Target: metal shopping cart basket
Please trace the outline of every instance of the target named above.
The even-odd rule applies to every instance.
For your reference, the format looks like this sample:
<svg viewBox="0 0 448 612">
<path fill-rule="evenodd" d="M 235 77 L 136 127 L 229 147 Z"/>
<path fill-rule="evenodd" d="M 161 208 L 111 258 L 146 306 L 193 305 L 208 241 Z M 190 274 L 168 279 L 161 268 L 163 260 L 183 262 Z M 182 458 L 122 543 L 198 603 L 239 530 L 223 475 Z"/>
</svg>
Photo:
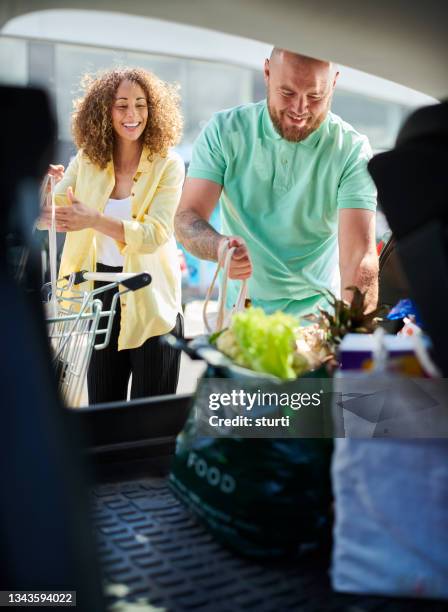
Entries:
<svg viewBox="0 0 448 612">
<path fill-rule="evenodd" d="M 91 273 L 82 271 L 58 281 L 55 294 L 50 293 L 49 298 L 45 305 L 49 338 L 53 354 L 53 362 L 61 393 L 67 405 L 76 407 L 79 403 L 93 350 L 101 350 L 108 346 L 118 299 L 127 292 L 137 290 L 151 283 L 151 276 L 146 272 L 133 274 L 127 273 Z M 100 295 L 109 290 L 115 289 L 119 284 L 122 288 L 113 297 L 110 310 L 104 310 Z M 108 284 L 89 291 L 81 291 L 74 288 L 83 281 L 102 281 Z M 43 290 L 48 292 L 51 282 L 44 285 Z M 105 325 L 99 326 L 101 318 L 106 318 Z M 96 343 L 97 338 L 102 341 Z"/>
</svg>

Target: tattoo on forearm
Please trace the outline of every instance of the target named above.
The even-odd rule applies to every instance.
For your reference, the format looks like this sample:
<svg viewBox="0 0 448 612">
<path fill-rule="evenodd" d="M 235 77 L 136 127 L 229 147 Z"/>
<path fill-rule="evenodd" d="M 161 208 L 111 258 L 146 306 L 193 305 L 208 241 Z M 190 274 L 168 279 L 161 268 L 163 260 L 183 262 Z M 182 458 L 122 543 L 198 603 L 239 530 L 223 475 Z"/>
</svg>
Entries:
<svg viewBox="0 0 448 612">
<path fill-rule="evenodd" d="M 174 222 L 176 237 L 188 251 L 198 258 L 207 260 L 216 261 L 218 244 L 222 237 L 206 220 L 193 211 L 181 211 L 176 214 Z"/>
</svg>

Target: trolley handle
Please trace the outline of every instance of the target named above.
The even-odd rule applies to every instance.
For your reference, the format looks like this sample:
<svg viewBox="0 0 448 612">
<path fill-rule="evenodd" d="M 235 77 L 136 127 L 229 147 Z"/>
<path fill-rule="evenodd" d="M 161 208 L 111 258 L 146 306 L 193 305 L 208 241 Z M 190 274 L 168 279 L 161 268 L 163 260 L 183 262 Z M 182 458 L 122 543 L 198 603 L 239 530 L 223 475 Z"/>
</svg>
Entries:
<svg viewBox="0 0 448 612">
<path fill-rule="evenodd" d="M 97 273 L 82 271 L 74 274 L 73 284 L 79 284 L 85 281 L 100 281 L 112 283 L 118 283 L 130 290 L 134 291 L 149 285 L 152 281 L 152 277 L 148 272 L 134 273 L 106 273 L 108 272 Z"/>
</svg>

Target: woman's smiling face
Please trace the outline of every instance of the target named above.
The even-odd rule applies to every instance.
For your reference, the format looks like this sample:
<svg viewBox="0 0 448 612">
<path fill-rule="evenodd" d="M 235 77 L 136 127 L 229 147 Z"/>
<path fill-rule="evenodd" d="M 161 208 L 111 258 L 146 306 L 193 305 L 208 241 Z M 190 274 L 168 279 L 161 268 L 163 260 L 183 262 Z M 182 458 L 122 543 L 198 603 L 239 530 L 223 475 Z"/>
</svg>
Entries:
<svg viewBox="0 0 448 612">
<path fill-rule="evenodd" d="M 120 84 L 116 92 L 112 108 L 112 123 L 115 134 L 121 139 L 129 141 L 137 141 L 143 133 L 147 123 L 148 115 L 148 109 L 147 100 L 144 92 L 139 84 L 128 80 L 123 80 Z"/>
</svg>

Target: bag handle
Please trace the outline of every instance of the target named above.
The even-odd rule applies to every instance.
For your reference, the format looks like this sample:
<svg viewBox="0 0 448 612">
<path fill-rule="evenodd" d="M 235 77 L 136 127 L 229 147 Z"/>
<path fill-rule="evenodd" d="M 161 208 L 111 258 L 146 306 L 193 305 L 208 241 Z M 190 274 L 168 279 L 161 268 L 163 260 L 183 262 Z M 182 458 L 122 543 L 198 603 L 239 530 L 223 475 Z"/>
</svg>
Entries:
<svg viewBox="0 0 448 612">
<path fill-rule="evenodd" d="M 231 259 L 237 247 L 230 247 L 230 240 L 223 240 L 219 246 L 218 251 L 218 261 L 215 273 L 206 294 L 203 309 L 203 322 L 208 333 L 218 332 L 227 326 L 228 322 L 233 314 L 244 309 L 248 293 L 247 280 L 242 281 L 239 293 L 235 304 L 227 317 L 225 315 L 225 306 L 227 294 L 227 288 Z M 221 268 L 223 269 L 223 277 L 218 300 L 218 310 L 215 328 L 213 331 L 208 319 L 207 308 Z"/>
<path fill-rule="evenodd" d="M 439 369 L 433 361 L 429 353 L 422 336 L 419 332 L 409 338 L 411 338 L 415 354 L 422 368 L 427 375 L 432 378 L 437 378 L 441 377 L 441 373 Z M 373 334 L 373 338 L 375 342 L 375 347 L 373 353 L 374 370 L 378 373 L 383 373 L 387 371 L 387 360 L 388 358 L 387 351 L 384 344 L 385 333 L 384 329 L 379 327 L 375 331 Z"/>
<path fill-rule="evenodd" d="M 54 189 L 54 177 L 47 174 L 44 180 L 41 191 L 41 208 L 45 205 L 51 205 L 51 223 L 48 229 L 49 249 L 49 254 L 51 289 L 51 296 L 49 301 L 51 316 L 56 317 L 58 312 L 57 293 L 57 242 L 56 231 L 55 212 Z"/>
</svg>

